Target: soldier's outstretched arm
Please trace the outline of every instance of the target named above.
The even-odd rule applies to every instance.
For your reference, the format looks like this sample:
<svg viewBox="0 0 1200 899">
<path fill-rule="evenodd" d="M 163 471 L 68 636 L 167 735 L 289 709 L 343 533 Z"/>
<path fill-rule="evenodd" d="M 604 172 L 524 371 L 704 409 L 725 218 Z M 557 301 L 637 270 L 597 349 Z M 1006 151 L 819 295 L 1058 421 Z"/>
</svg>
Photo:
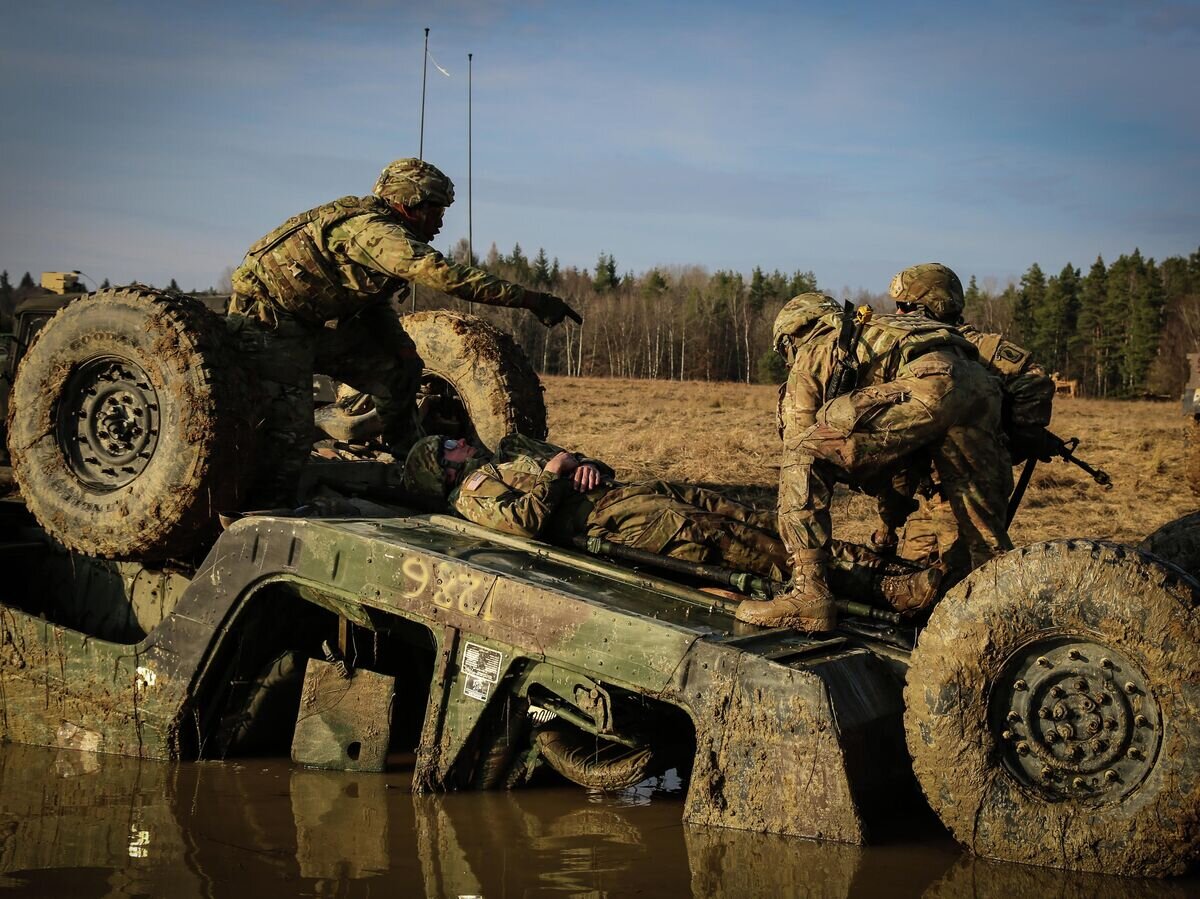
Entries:
<svg viewBox="0 0 1200 899">
<path fill-rule="evenodd" d="M 466 301 L 513 308 L 529 309 L 548 327 L 558 324 L 567 316 L 580 323 L 583 319 L 564 301 L 554 295 L 532 290 L 494 276 L 479 268 L 454 262 L 429 245 L 413 238 L 400 225 L 380 219 L 357 218 L 346 222 L 335 246 L 355 262 L 399 278 L 415 282 Z"/>
</svg>

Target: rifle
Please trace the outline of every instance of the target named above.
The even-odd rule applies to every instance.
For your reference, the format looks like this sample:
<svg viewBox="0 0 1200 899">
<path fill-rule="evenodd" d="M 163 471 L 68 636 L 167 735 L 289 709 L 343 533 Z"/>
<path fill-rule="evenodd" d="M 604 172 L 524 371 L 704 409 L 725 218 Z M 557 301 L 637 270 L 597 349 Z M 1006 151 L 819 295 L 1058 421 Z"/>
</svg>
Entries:
<svg viewBox="0 0 1200 899">
<path fill-rule="evenodd" d="M 763 595 L 770 598 L 787 591 L 787 583 L 757 576 L 718 565 L 692 562 L 642 550 L 594 537 L 578 536 L 571 541 L 575 547 L 590 554 L 606 556 L 698 578 L 712 583 L 731 587 L 741 592 Z M 897 624 L 902 620 L 899 614 L 858 602 L 836 599 L 835 604 L 839 611 L 854 616 Z M 737 605 L 731 605 L 726 611 L 733 611 Z"/>
<path fill-rule="evenodd" d="M 866 324 L 870 321 L 873 311 L 870 306 L 863 305 L 855 309 L 849 301 L 845 301 L 841 321 L 841 326 L 837 343 L 837 355 L 833 372 L 827 387 L 826 402 L 855 389 L 858 381 L 860 365 L 857 353 L 857 346 Z"/>
<path fill-rule="evenodd" d="M 1038 428 L 1033 441 L 1033 446 L 1009 501 L 1006 524 L 1011 525 L 1038 461 L 1049 461 L 1055 458 L 1060 458 L 1076 466 L 1088 474 L 1099 485 L 1107 491 L 1113 487 L 1111 476 L 1102 469 L 1093 466 L 1075 455 L 1075 451 L 1081 440 L 1077 437 L 1072 437 L 1065 440 L 1044 428 Z"/>
</svg>

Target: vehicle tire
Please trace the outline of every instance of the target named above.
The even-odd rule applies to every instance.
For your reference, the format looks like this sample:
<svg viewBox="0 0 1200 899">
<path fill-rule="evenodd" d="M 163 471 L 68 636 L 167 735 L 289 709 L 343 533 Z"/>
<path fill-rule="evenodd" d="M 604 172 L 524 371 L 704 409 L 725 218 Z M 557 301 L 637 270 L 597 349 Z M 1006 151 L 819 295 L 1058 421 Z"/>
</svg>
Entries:
<svg viewBox="0 0 1200 899">
<path fill-rule="evenodd" d="M 1139 549 L 1148 552 L 1179 566 L 1194 578 L 1200 579 L 1200 510 L 1183 516 L 1162 526 L 1144 539 L 1139 545 Z"/>
<path fill-rule="evenodd" d="M 501 438 L 513 432 L 543 440 L 547 433 L 547 417 L 542 385 L 526 354 L 511 336 L 477 317 L 441 310 L 416 312 L 402 317 L 402 325 L 415 344 L 424 368 L 418 401 L 425 433 L 477 438 L 487 448 L 495 450 Z"/>
<path fill-rule="evenodd" d="M 216 533 L 218 511 L 237 509 L 253 457 L 250 421 L 244 383 L 226 349 L 224 321 L 195 300 L 136 286 L 93 293 L 66 306 L 45 326 L 18 367 L 8 414 L 9 446 L 16 481 L 30 511 L 49 534 L 69 549 L 104 558 L 150 561 L 188 557 Z"/>
<path fill-rule="evenodd" d="M 911 658 L 905 693 L 905 730 L 915 773 L 930 804 L 957 838 L 976 854 L 1001 860 L 1113 874 L 1155 876 L 1183 873 L 1200 851 L 1200 671 L 1200 585 L 1177 569 L 1129 547 L 1069 539 L 1024 547 L 981 566 L 936 606 Z"/>
</svg>

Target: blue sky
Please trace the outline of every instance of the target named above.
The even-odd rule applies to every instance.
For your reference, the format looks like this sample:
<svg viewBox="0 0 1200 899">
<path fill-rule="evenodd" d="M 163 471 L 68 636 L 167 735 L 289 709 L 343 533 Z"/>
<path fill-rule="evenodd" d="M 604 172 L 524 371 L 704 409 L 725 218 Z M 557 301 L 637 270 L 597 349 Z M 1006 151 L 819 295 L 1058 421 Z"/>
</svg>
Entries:
<svg viewBox="0 0 1200 899">
<path fill-rule="evenodd" d="M 424 155 L 455 179 L 459 193 L 437 245 L 444 250 L 467 231 L 467 52 L 474 53 L 474 235 L 476 250 L 543 247 L 563 263 L 591 267 L 602 250 L 614 255 L 622 272 L 662 265 L 814 270 L 823 288 L 883 290 L 894 271 L 915 261 L 942 260 L 962 274 L 1003 282 L 1036 261 L 1050 271 L 1139 248 L 1157 258 L 1196 251 L 1200 242 L 1200 3 L 1087 1 L 1029 3 L 774 3 L 416 2 L 283 0 L 231 2 L 0 1 L 0 264 L 15 280 L 22 272 L 78 268 L 93 278 L 209 287 L 256 238 L 295 212 L 345 194 L 367 193 L 386 161 L 417 153 L 423 28 L 431 27 L 430 52 L 451 77 L 429 68 Z"/>
</svg>

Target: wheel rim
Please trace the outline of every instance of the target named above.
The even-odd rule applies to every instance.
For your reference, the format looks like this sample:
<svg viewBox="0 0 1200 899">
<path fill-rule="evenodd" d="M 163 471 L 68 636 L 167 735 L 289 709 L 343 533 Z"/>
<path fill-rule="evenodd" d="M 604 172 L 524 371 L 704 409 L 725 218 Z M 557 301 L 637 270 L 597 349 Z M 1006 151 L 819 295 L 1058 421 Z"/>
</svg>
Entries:
<svg viewBox="0 0 1200 899">
<path fill-rule="evenodd" d="M 153 456 L 159 437 L 159 399 L 144 370 L 130 360 L 107 356 L 89 360 L 76 368 L 66 383 L 57 418 L 57 438 L 71 472 L 85 485 L 95 490 L 110 491 L 126 486 L 140 475 Z"/>
<path fill-rule="evenodd" d="M 1154 766 L 1162 736 L 1162 712 L 1145 675 L 1126 655 L 1094 639 L 1068 635 L 1040 639 L 1022 648 L 1005 663 L 989 697 L 989 720 L 1005 769 L 1024 788 L 1049 801 L 1073 801 L 1097 804 L 1118 801 L 1137 789 Z"/>
</svg>

